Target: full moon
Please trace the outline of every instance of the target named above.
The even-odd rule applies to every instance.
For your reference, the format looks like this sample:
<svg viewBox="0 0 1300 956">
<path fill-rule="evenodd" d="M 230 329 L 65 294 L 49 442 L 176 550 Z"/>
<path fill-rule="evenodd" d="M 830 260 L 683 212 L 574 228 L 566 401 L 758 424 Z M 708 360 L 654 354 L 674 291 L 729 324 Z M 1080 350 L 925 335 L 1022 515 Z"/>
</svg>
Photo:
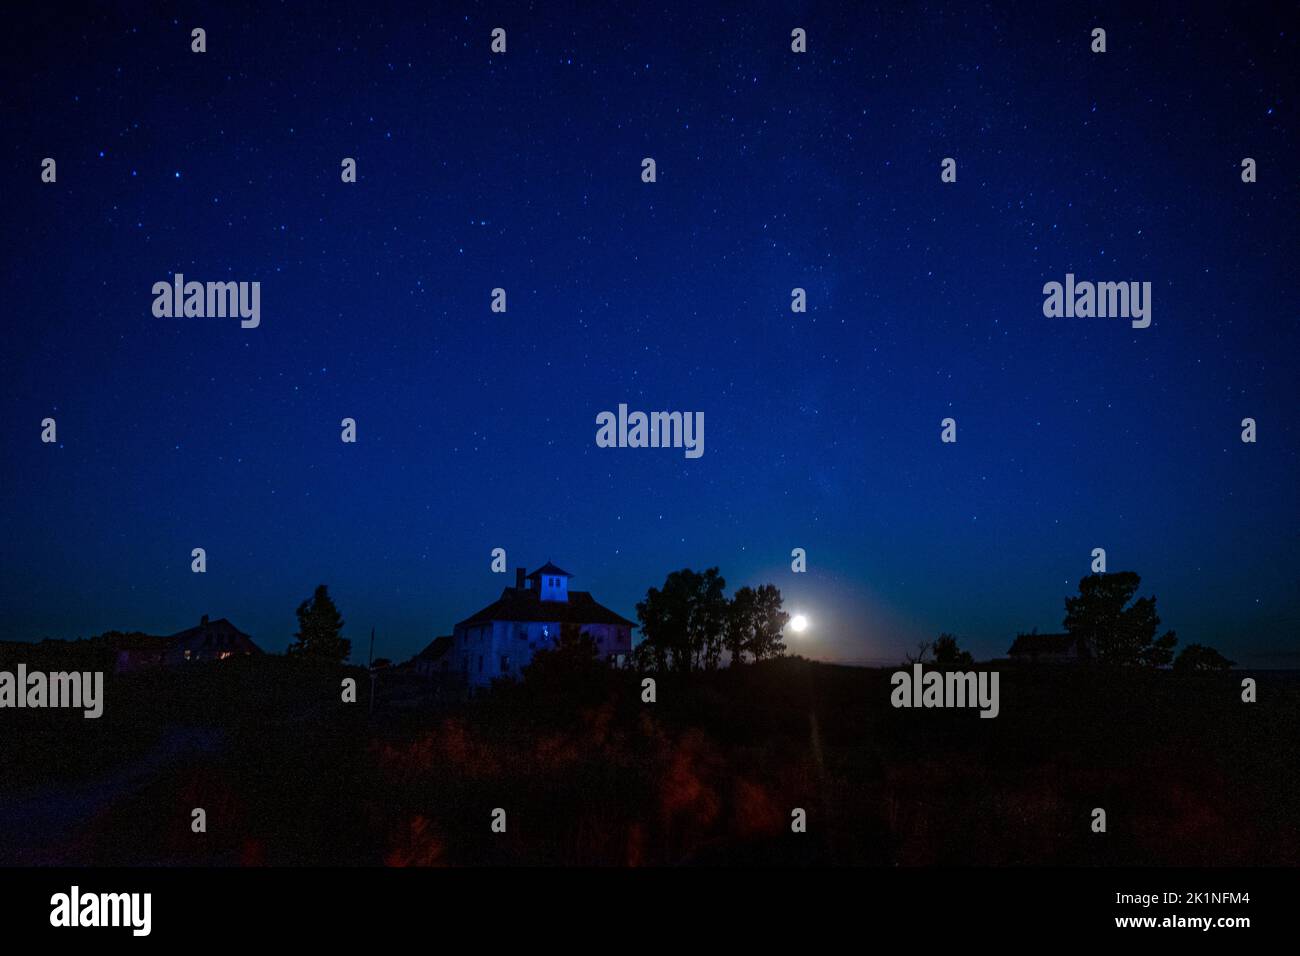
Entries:
<svg viewBox="0 0 1300 956">
<path fill-rule="evenodd" d="M 806 630 L 809 623 L 807 617 L 802 614 L 795 614 L 790 621 L 790 628 L 796 633 L 800 633 Z"/>
</svg>

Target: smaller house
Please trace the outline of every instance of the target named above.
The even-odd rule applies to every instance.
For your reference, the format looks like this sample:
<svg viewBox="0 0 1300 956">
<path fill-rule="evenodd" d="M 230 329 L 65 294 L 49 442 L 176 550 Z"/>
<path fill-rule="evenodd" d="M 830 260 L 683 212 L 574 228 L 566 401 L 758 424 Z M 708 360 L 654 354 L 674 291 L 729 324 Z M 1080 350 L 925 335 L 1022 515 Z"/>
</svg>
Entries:
<svg viewBox="0 0 1300 956">
<path fill-rule="evenodd" d="M 1068 633 L 1052 634 L 1019 634 L 1008 652 L 1008 658 L 1013 662 L 1027 663 L 1066 664 L 1080 663 L 1089 659 L 1091 655 L 1084 640 Z"/>
<path fill-rule="evenodd" d="M 208 616 L 204 614 L 199 625 L 172 635 L 167 639 L 171 644 L 167 663 L 173 665 L 190 662 L 221 660 L 237 656 L 255 656 L 263 653 L 247 634 L 240 631 L 225 618 L 210 622 Z"/>
<path fill-rule="evenodd" d="M 262 655 L 263 651 L 246 635 L 225 618 L 210 622 L 208 615 L 203 615 L 198 625 L 166 637 L 137 634 L 125 636 L 117 643 L 116 673 L 126 673 L 156 667 L 178 667 L 190 663 L 222 660 L 233 657 Z"/>
<path fill-rule="evenodd" d="M 130 673 L 146 669 L 164 667 L 169 646 L 167 638 L 139 633 L 125 634 L 113 641 L 113 647 L 116 654 L 115 673 Z"/>
<path fill-rule="evenodd" d="M 437 637 L 414 658 L 415 672 L 422 677 L 432 677 L 450 670 L 450 657 L 449 652 L 454 642 L 451 635 Z"/>
</svg>

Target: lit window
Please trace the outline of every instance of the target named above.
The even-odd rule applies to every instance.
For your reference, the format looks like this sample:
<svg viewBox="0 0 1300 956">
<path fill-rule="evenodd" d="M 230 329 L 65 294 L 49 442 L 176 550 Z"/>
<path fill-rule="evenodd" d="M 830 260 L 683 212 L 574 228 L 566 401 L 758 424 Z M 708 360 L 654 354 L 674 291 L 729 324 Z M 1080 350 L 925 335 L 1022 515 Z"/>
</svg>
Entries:
<svg viewBox="0 0 1300 956">
<path fill-rule="evenodd" d="M 186 649 L 184 652 L 184 656 L 185 660 L 191 660 L 191 653 L 192 653 L 190 649 Z"/>
</svg>

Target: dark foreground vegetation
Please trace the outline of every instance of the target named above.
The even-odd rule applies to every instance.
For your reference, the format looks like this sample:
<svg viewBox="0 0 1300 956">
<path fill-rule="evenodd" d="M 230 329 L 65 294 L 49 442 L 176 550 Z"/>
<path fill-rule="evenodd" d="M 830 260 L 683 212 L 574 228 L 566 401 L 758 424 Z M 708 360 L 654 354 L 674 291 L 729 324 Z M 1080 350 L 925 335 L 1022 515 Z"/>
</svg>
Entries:
<svg viewBox="0 0 1300 956">
<path fill-rule="evenodd" d="M 0 797 L 0 863 L 459 865 L 486 864 L 1121 864 L 1236 865 L 1300 863 L 1299 674 L 1258 672 L 1258 703 L 1241 702 L 1242 672 L 1208 674 L 1031 667 L 1002 670 L 1000 716 L 981 720 L 975 710 L 891 709 L 889 670 L 851 669 L 786 658 L 707 673 L 657 675 L 656 703 L 643 703 L 639 674 L 549 675 L 467 702 L 432 701 L 422 681 L 395 673 L 382 676 L 372 715 L 365 671 L 269 658 L 109 678 L 104 717 L 88 721 L 75 711 L 7 711 Z M 340 680 L 357 678 L 359 703 L 340 703 Z M 791 833 L 793 808 L 807 810 L 808 833 Z M 191 832 L 191 810 L 206 809 L 207 833 Z M 1091 832 L 1091 813 L 1104 807 L 1108 833 Z M 506 833 L 489 828 L 495 807 L 506 810 Z"/>
</svg>

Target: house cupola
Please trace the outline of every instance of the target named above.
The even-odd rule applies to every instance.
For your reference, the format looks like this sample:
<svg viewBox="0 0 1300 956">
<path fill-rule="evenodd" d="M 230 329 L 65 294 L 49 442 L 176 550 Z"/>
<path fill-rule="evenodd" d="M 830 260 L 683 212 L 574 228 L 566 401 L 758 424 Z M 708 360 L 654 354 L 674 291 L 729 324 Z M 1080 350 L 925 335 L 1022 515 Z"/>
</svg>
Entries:
<svg viewBox="0 0 1300 956">
<path fill-rule="evenodd" d="M 571 575 L 548 560 L 546 564 L 529 574 L 527 578 L 538 592 L 539 600 L 544 601 L 568 602 L 568 582 Z"/>
</svg>

